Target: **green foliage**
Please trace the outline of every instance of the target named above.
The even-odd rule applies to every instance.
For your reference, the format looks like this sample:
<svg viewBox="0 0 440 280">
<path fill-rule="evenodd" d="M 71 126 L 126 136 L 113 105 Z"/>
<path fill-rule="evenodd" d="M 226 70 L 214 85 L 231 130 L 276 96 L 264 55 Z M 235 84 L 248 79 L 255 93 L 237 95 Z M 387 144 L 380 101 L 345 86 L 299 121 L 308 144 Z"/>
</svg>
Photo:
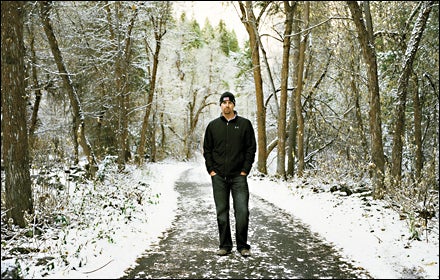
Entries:
<svg viewBox="0 0 440 280">
<path fill-rule="evenodd" d="M 218 31 L 220 35 L 219 39 L 222 52 L 227 56 L 229 56 L 231 51 L 232 52 L 236 52 L 240 51 L 238 41 L 234 30 L 230 31 L 230 32 L 227 30 L 225 22 L 221 19 L 218 26 Z"/>
<path fill-rule="evenodd" d="M 58 223 L 63 224 L 61 225 L 65 226 L 69 225 L 69 222 L 66 216 L 65 215 L 60 213 L 61 214 L 57 214 L 55 218 L 55 222 Z"/>
<path fill-rule="evenodd" d="M 200 28 L 200 27 L 199 23 L 195 20 L 191 20 L 193 21 L 190 21 L 190 25 L 192 34 L 190 35 L 193 35 L 189 37 L 190 39 L 188 42 L 188 47 L 197 49 L 202 47 L 205 43 L 205 41 L 203 37 L 203 33 L 204 33 Z"/>
<path fill-rule="evenodd" d="M 250 42 L 246 40 L 243 52 L 241 52 L 241 54 L 237 59 L 237 64 L 240 70 L 237 75 L 237 78 L 246 77 L 252 76 L 252 55 L 249 43 Z"/>
<path fill-rule="evenodd" d="M 409 216 L 409 227 L 410 235 L 409 240 L 416 240 L 420 241 L 420 234 L 417 227 L 418 227 L 415 219 L 413 215 L 411 213 Z"/>
</svg>

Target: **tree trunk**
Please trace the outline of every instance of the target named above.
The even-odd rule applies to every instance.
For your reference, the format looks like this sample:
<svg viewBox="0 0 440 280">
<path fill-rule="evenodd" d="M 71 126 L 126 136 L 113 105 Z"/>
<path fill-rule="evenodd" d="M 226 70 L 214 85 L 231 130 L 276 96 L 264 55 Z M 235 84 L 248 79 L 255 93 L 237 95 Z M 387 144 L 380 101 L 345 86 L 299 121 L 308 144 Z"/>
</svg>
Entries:
<svg viewBox="0 0 440 280">
<path fill-rule="evenodd" d="M 35 66 L 37 63 L 36 54 L 34 44 L 35 40 L 34 39 L 33 31 L 29 27 L 27 30 L 29 35 L 29 39 L 30 43 L 29 50 L 31 54 L 30 60 L 32 62 L 30 66 L 31 72 L 31 78 L 33 85 L 32 87 L 35 89 L 35 102 L 32 109 L 32 113 L 30 122 L 29 133 L 29 140 L 30 148 L 34 147 L 33 146 L 34 138 L 34 133 L 37 128 L 38 114 L 40 103 L 42 97 L 42 93 L 40 87 L 38 79 L 37 70 Z"/>
<path fill-rule="evenodd" d="M 358 36 L 362 50 L 363 57 L 367 65 L 368 87 L 370 99 L 369 98 L 370 107 L 369 114 L 370 122 L 369 122 L 371 137 L 371 162 L 370 167 L 372 168 L 373 180 L 373 199 L 382 199 L 385 192 L 384 180 L 385 164 L 385 160 L 384 156 L 381 123 L 381 115 L 380 96 L 378 79 L 376 53 L 374 47 L 373 34 L 372 30 L 368 30 L 364 23 L 361 9 L 356 1 L 346 1 L 347 4 L 350 10 L 359 36 Z M 364 9 L 367 19 L 371 18 L 368 6 Z"/>
<path fill-rule="evenodd" d="M 167 2 L 155 2 L 159 11 L 155 14 L 152 12 L 150 16 L 150 21 L 153 26 L 154 30 L 155 43 L 156 43 L 154 52 L 153 57 L 153 71 L 152 69 L 150 84 L 148 92 L 147 102 L 141 130 L 141 136 L 139 144 L 137 148 L 136 162 L 140 164 L 144 161 L 145 147 L 147 135 L 147 130 L 149 126 L 149 119 L 151 112 L 153 100 L 155 93 L 156 82 L 157 76 L 157 72 L 159 61 L 159 56 L 161 47 L 162 37 L 166 34 L 167 28 L 167 22 L 170 12 L 171 7 L 171 3 Z M 147 54 L 152 52 L 149 47 L 147 43 L 146 44 Z M 152 145 L 155 145 L 154 138 Z"/>
<path fill-rule="evenodd" d="M 30 160 L 29 160 L 26 107 L 24 52 L 23 32 L 24 26 L 23 20 L 24 16 L 24 2 L 18 1 L 4 1 L 1 6 L 1 99 L 2 119 L 1 123 L 2 133 L 2 154 L 5 167 L 5 205 L 7 219 L 11 218 L 14 224 L 24 228 L 27 224 L 25 213 L 33 214 L 33 204 L 30 173 Z"/>
<path fill-rule="evenodd" d="M 360 95 L 358 86 L 356 81 L 356 77 L 360 71 L 359 67 L 359 63 L 354 61 L 354 58 L 350 60 L 350 69 L 353 74 L 351 77 L 350 84 L 351 92 L 353 93 L 355 105 L 355 113 L 357 130 L 359 134 L 361 140 L 361 144 L 363 153 L 364 160 L 368 158 L 368 145 L 367 140 L 365 134 L 364 126 L 361 112 Z M 353 44 L 351 47 L 352 52 L 355 53 Z"/>
<path fill-rule="evenodd" d="M 297 130 L 297 138 L 298 168 L 297 173 L 298 177 L 302 177 L 303 175 L 305 165 L 304 160 L 304 119 L 302 113 L 302 107 L 301 98 L 303 87 L 303 76 L 305 60 L 306 45 L 308 38 L 308 30 L 301 40 L 300 44 L 298 64 L 297 79 L 297 85 L 295 93 L 295 110 L 297 118 L 298 129 Z M 309 11 L 310 3 L 305 1 L 305 8 L 303 14 L 304 30 L 308 28 L 309 20 Z"/>
<path fill-rule="evenodd" d="M 251 24 L 254 29 L 256 34 L 257 34 L 256 38 L 259 48 L 259 53 L 261 53 L 261 61 L 264 62 L 265 68 L 267 72 L 268 82 L 266 82 L 270 85 L 273 96 L 274 102 L 273 101 L 274 107 L 275 116 L 279 116 L 279 105 L 278 101 L 277 92 L 274 81 L 272 73 L 271 68 L 269 64 L 267 56 L 266 51 L 263 44 L 262 44 L 260 36 L 258 34 L 258 24 L 254 24 L 252 21 Z M 260 14 L 270 5 L 270 1 L 269 1 L 264 5 Z M 257 22 L 257 18 L 256 21 L 254 22 Z"/>
<path fill-rule="evenodd" d="M 149 89 L 148 93 L 147 102 L 145 110 L 145 114 L 143 119 L 141 131 L 141 136 L 138 148 L 137 149 L 137 163 L 140 164 L 144 161 L 145 150 L 145 146 L 148 132 L 149 123 L 149 119 L 153 102 L 155 87 L 156 78 L 157 72 L 157 65 L 159 60 L 158 58 L 160 50 L 160 42 L 156 41 L 156 49 L 153 60 L 153 71 Z"/>
<path fill-rule="evenodd" d="M 241 20 L 245 27 L 249 35 L 250 46 L 252 54 L 252 58 L 253 72 L 256 95 L 257 117 L 258 135 L 257 139 L 258 151 L 258 160 L 257 167 L 258 171 L 264 174 L 267 174 L 266 157 L 266 109 L 264 105 L 264 100 L 263 85 L 261 71 L 257 27 L 258 23 L 253 12 L 252 1 L 246 1 L 246 7 L 240 0 L 239 4 L 242 15 Z"/>
<path fill-rule="evenodd" d="M 290 103 L 290 116 L 289 125 L 288 148 L 288 156 L 287 174 L 294 177 L 295 171 L 295 161 L 297 157 L 296 143 L 297 137 L 297 116 L 295 107 L 296 101 L 295 95 L 296 91 L 296 86 L 292 92 Z M 293 21 L 293 54 L 292 63 L 293 67 L 292 76 L 292 84 L 297 86 L 298 82 L 298 72 L 300 37 L 300 27 L 299 25 L 300 21 L 298 16 L 300 13 L 298 9 L 295 9 L 295 18 L 299 19 Z"/>
<path fill-rule="evenodd" d="M 119 113 L 118 124 L 118 140 L 119 144 L 118 163 L 118 168 L 120 171 L 125 169 L 125 164 L 130 156 L 130 152 L 128 142 L 128 111 L 130 104 L 130 89 L 128 85 L 129 67 L 131 59 L 132 49 L 132 32 L 138 13 L 138 9 L 135 9 L 126 33 L 118 25 L 117 47 L 118 45 L 115 69 L 115 75 L 117 96 Z M 116 10 L 117 18 L 121 18 L 119 6 L 119 2 L 118 1 Z M 122 47 L 122 42 L 126 41 L 124 47 Z"/>
<path fill-rule="evenodd" d="M 85 122 L 78 95 L 64 63 L 60 49 L 59 49 L 57 40 L 53 31 L 52 24 L 49 17 L 51 6 L 51 1 L 40 1 L 40 15 L 47 38 L 59 72 L 67 91 L 72 108 L 73 120 L 73 128 L 76 135 L 75 139 L 77 139 L 83 150 L 87 158 L 89 167 L 88 168 L 88 172 L 93 178 L 98 168 L 95 156 L 91 147 L 85 135 Z"/>
<path fill-rule="evenodd" d="M 423 160 L 422 137 L 422 111 L 418 89 L 418 86 L 414 91 L 413 99 L 414 115 L 414 141 L 416 150 L 415 153 L 415 177 L 418 182 L 421 178 L 421 174 L 423 167 Z"/>
<path fill-rule="evenodd" d="M 280 106 L 278 118 L 278 141 L 277 164 L 277 175 L 284 178 L 286 177 L 286 171 L 285 167 L 286 157 L 286 129 L 288 89 L 289 65 L 290 52 L 293 15 L 296 5 L 294 2 L 291 7 L 288 1 L 284 1 L 284 5 L 286 17 L 285 22 L 285 29 L 283 43 L 283 51 L 282 60 L 281 77 Z"/>
<path fill-rule="evenodd" d="M 394 127 L 392 157 L 392 182 L 397 186 L 399 186 L 401 182 L 402 164 L 402 156 L 403 142 L 405 127 L 405 114 L 408 85 L 408 81 L 412 71 L 412 67 L 418 48 L 420 42 L 433 4 L 433 0 L 428 2 L 424 2 L 421 10 L 414 26 L 408 46 L 402 62 L 403 65 L 401 74 L 398 80 L 398 85 L 397 92 L 398 102 L 396 108 L 396 121 Z"/>
</svg>

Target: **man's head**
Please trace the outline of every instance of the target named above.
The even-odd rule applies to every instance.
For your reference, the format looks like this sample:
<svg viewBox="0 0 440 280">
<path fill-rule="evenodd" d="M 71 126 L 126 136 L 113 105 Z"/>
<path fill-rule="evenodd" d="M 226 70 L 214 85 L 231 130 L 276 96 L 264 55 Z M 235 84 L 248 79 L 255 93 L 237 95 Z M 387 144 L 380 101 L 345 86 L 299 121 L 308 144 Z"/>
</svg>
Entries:
<svg viewBox="0 0 440 280">
<path fill-rule="evenodd" d="M 235 107 L 235 99 L 234 95 L 230 92 L 225 92 L 221 95 L 220 100 L 220 105 L 224 102 L 229 101 L 233 103 Z"/>
</svg>

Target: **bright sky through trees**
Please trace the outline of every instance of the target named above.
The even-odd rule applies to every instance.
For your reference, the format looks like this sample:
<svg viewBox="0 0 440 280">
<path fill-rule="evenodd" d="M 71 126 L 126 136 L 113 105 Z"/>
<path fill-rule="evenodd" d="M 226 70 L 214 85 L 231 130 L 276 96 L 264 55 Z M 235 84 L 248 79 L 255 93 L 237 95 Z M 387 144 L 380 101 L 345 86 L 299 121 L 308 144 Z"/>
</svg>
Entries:
<svg viewBox="0 0 440 280">
<path fill-rule="evenodd" d="M 237 36 L 241 48 L 244 42 L 247 38 L 247 34 L 244 26 L 240 20 L 239 13 L 234 6 L 234 5 L 225 1 L 175 1 L 173 5 L 176 15 L 180 16 L 180 15 L 184 10 L 187 14 L 187 18 L 195 18 L 202 28 L 207 18 L 213 26 L 217 26 L 220 20 L 222 19 L 230 30 L 234 30 Z"/>
</svg>

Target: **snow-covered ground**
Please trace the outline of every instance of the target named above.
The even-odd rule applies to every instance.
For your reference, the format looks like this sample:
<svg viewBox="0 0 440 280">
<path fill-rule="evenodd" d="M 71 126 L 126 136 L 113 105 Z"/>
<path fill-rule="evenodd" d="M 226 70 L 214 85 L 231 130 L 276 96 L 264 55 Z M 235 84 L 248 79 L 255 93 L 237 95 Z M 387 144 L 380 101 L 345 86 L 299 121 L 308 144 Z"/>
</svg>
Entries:
<svg viewBox="0 0 440 280">
<path fill-rule="evenodd" d="M 147 164 L 145 169 L 131 167 L 126 174 L 116 178 L 111 178 L 103 187 L 91 186 L 80 191 L 70 186 L 70 208 L 77 209 L 81 204 L 88 215 L 69 220 L 69 226 L 52 233 L 54 238 L 48 238 L 44 241 L 36 240 L 30 244 L 21 244 L 22 247 L 38 247 L 40 251 L 19 261 L 26 278 L 67 278 L 82 279 L 86 278 L 101 279 L 118 278 L 124 275 L 124 270 L 134 264 L 137 257 L 152 245 L 160 241 L 160 237 L 165 230 L 171 226 L 177 205 L 177 195 L 173 187 L 174 183 L 185 170 L 195 168 L 194 182 L 211 182 L 203 164 L 199 162 L 172 162 Z M 375 278 L 388 279 L 421 277 L 427 279 L 439 279 L 439 230 L 438 215 L 429 221 L 429 231 L 420 232 L 421 241 L 410 240 L 411 232 L 407 220 L 401 220 L 398 213 L 388 206 L 385 201 L 375 201 L 370 198 L 354 194 L 345 197 L 342 193 L 326 191 L 317 192 L 316 189 L 324 190 L 328 187 L 317 181 L 304 186 L 298 181 L 285 182 L 272 179 L 249 176 L 249 186 L 251 195 L 258 196 L 274 204 L 295 216 L 330 243 L 340 249 L 341 254 L 352 260 L 365 269 Z M 4 245 L 2 241 L 2 273 L 7 266 L 16 262 L 16 259 L 4 260 Z M 43 254 L 50 257 L 46 265 L 32 265 L 37 257 L 41 258 Z M 87 205 L 80 193 L 85 194 L 94 206 Z M 134 204 L 147 199 L 150 203 Z M 217 247 L 213 244 L 213 255 Z M 70 210 L 70 216 L 77 212 Z M 110 196 L 112 203 L 106 202 Z"/>
</svg>

